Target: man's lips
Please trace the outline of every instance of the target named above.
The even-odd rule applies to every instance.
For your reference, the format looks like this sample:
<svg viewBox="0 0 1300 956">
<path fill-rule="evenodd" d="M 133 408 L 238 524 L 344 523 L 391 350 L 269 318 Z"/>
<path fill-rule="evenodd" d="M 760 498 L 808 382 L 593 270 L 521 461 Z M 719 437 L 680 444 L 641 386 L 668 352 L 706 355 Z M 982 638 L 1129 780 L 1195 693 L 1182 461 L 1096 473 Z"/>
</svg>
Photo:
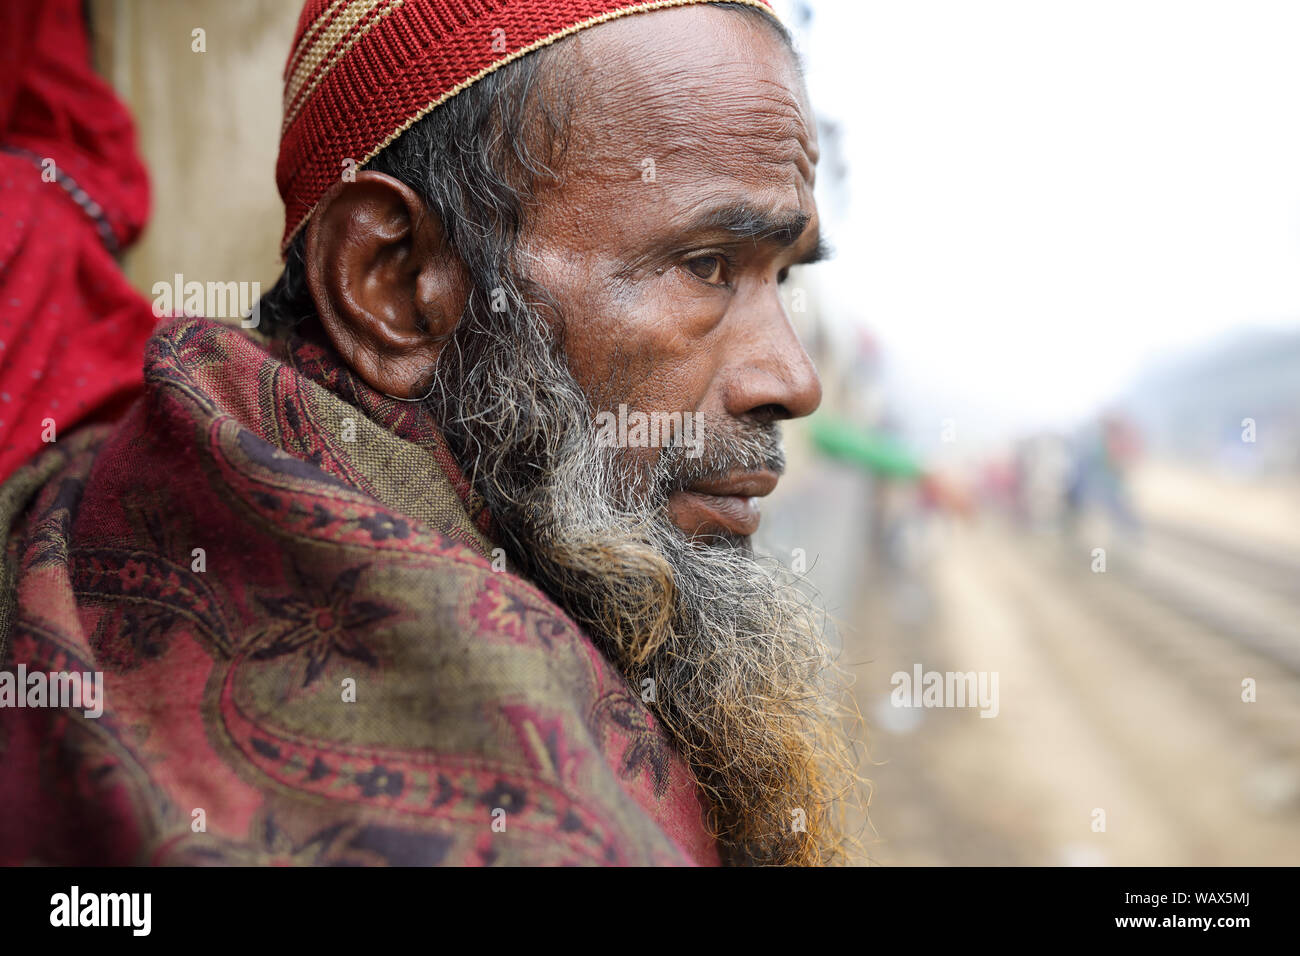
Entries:
<svg viewBox="0 0 1300 956">
<path fill-rule="evenodd" d="M 714 533 L 720 530 L 741 536 L 751 536 L 758 528 L 761 518 L 758 499 L 770 493 L 778 482 L 779 476 L 771 470 L 733 474 L 696 482 L 670 496 L 670 509 L 674 522 L 687 533 L 694 535 Z"/>
</svg>

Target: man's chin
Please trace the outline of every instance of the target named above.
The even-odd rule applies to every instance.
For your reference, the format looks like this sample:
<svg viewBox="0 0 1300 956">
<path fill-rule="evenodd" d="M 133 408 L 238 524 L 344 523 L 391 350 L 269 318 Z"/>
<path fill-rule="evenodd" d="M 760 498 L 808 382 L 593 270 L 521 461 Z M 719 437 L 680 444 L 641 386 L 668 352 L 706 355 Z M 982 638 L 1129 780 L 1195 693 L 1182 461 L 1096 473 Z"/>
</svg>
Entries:
<svg viewBox="0 0 1300 956">
<path fill-rule="evenodd" d="M 674 522 L 672 527 L 680 533 L 681 538 L 689 548 L 708 548 L 720 551 L 735 552 L 752 556 L 754 550 L 751 536 L 737 534 L 727 529 L 716 526 L 697 528 L 689 531 Z"/>
</svg>

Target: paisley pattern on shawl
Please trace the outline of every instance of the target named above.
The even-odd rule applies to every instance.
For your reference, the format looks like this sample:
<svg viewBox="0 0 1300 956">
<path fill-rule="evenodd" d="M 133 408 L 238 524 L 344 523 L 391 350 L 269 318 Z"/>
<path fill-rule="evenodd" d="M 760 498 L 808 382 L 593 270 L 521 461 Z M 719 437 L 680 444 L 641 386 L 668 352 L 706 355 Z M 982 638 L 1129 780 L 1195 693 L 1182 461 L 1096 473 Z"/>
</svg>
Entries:
<svg viewBox="0 0 1300 956">
<path fill-rule="evenodd" d="M 717 864 L 695 780 L 656 718 L 581 630 L 530 582 L 493 566 L 492 520 L 420 406 L 387 400 L 355 377 L 326 345 L 297 336 L 275 341 L 215 321 L 186 318 L 160 328 L 146 350 L 146 393 L 116 424 L 88 426 L 59 439 L 0 488 L 0 521 L 8 540 L 0 592 L 0 660 L 6 670 L 103 672 L 104 715 L 92 719 L 76 708 L 0 708 L 0 864 Z"/>
</svg>

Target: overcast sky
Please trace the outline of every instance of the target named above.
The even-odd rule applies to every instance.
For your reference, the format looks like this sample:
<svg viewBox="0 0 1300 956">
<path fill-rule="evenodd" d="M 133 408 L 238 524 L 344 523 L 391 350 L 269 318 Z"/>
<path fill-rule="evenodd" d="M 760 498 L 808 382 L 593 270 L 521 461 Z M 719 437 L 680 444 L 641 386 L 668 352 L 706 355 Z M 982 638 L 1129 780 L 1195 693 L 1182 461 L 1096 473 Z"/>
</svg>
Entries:
<svg viewBox="0 0 1300 956">
<path fill-rule="evenodd" d="M 913 0 L 813 0 L 814 18 L 805 44 L 811 93 L 818 111 L 842 123 L 851 173 L 846 204 L 818 196 L 838 259 L 819 269 L 837 319 L 863 322 L 878 335 L 899 388 L 900 409 L 925 432 L 947 416 L 967 425 L 966 434 L 994 436 L 1038 424 L 1067 425 L 1120 390 L 1149 356 L 1205 342 L 1233 328 L 1261 324 L 1300 326 L 1300 2 Z"/>
</svg>

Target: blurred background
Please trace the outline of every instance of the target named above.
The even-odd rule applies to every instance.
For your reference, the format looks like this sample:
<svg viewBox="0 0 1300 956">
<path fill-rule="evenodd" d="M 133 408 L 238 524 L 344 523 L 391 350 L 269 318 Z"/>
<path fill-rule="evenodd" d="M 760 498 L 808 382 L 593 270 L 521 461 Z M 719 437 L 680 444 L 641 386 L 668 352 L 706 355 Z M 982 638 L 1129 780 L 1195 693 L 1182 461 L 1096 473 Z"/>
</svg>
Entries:
<svg viewBox="0 0 1300 956">
<path fill-rule="evenodd" d="M 869 729 L 863 772 L 875 786 L 865 835 L 871 860 L 887 864 L 1210 865 L 1300 863 L 1300 57 L 1300 7 L 1290 3 L 1104 2 L 858 2 L 802 0 L 781 5 L 799 35 L 822 135 L 818 204 L 837 258 L 800 276 L 791 309 L 822 368 L 827 399 L 795 444 L 803 453 L 772 506 L 766 544 L 780 558 L 806 548 L 812 580 L 840 621 L 842 657 Z M 988 720 L 977 709 L 893 707 L 891 675 L 923 671 L 998 673 L 1000 709 Z"/>
<path fill-rule="evenodd" d="M 790 471 L 767 507 L 760 547 L 806 575 L 837 621 L 840 656 L 867 724 L 861 771 L 873 784 L 869 820 L 859 821 L 869 861 L 884 864 L 1212 865 L 1300 863 L 1300 56 L 1300 6 L 1287 2 L 916 0 L 774 0 L 798 39 L 820 128 L 819 212 L 836 257 L 789 282 L 790 314 L 822 371 L 826 399 L 815 417 L 787 429 Z M 97 66 L 132 106 L 155 190 L 152 226 L 124 263 L 141 292 L 176 273 L 202 280 L 275 281 L 282 214 L 274 183 L 282 65 L 298 14 L 296 0 L 90 0 Z M 999 709 L 894 707 L 891 675 L 922 671 L 998 674 Z M 191 50 L 194 29 L 205 31 L 205 52 Z"/>
</svg>

